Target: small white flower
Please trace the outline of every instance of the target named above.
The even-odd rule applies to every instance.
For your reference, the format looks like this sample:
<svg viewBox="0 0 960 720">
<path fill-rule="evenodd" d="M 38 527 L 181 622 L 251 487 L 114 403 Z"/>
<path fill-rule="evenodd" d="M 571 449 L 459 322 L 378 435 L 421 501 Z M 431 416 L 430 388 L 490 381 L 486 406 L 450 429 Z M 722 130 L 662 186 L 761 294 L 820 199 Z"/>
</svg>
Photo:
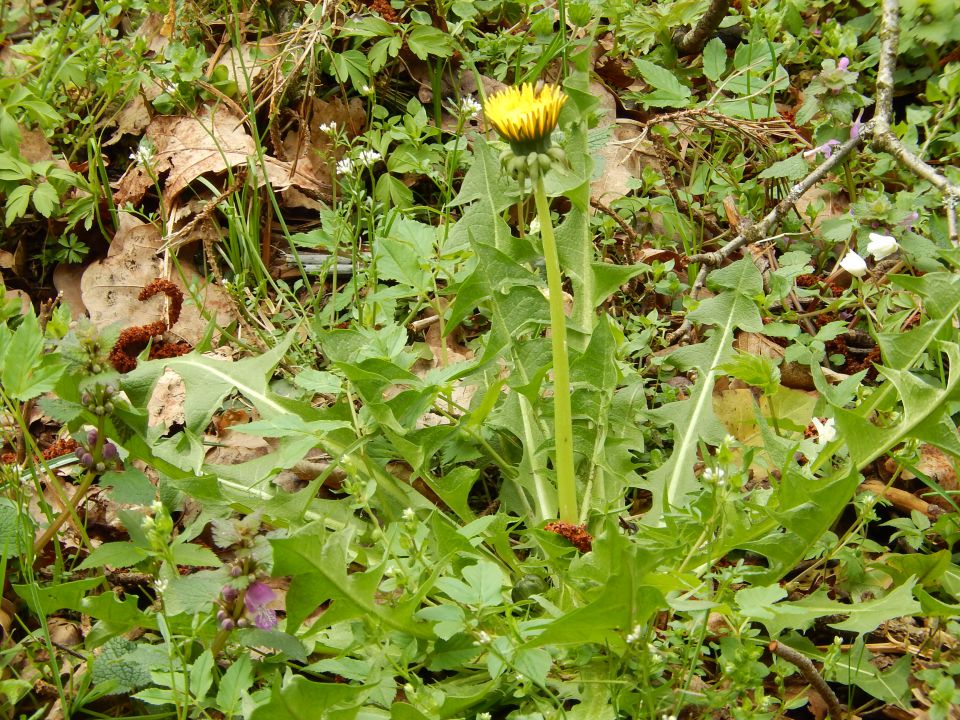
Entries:
<svg viewBox="0 0 960 720">
<path fill-rule="evenodd" d="M 479 645 L 483 646 L 488 645 L 492 642 L 492 638 L 486 631 L 480 630 L 477 634 L 477 639 L 474 645 Z"/>
<path fill-rule="evenodd" d="M 482 712 L 475 715 L 475 720 L 492 720 L 492 715 L 488 712 Z"/>
<path fill-rule="evenodd" d="M 539 217 L 535 217 L 530 223 L 529 232 L 532 234 L 539 234 L 541 230 L 541 225 Z"/>
<path fill-rule="evenodd" d="M 894 253 L 898 250 L 899 246 L 895 238 L 891 236 L 874 233 L 869 233 L 870 240 L 867 246 L 867 252 L 874 257 L 878 261 Z"/>
<path fill-rule="evenodd" d="M 723 440 L 723 445 L 728 447 L 736 444 L 737 441 L 735 437 L 730 434 L 726 434 Z"/>
<path fill-rule="evenodd" d="M 411 520 L 415 519 L 416 515 L 413 509 L 408 507 L 403 510 L 402 516 L 404 520 Z"/>
<path fill-rule="evenodd" d="M 849 250 L 840 262 L 840 267 L 851 275 L 858 278 L 863 277 L 867 270 L 867 266 L 865 260 L 855 251 Z"/>
<path fill-rule="evenodd" d="M 817 432 L 817 444 L 824 445 L 836 439 L 837 433 L 834 418 L 829 418 L 822 422 L 819 417 L 812 417 L 812 423 Z"/>
<path fill-rule="evenodd" d="M 629 644 L 633 644 L 639 641 L 642 633 L 642 629 L 639 624 L 634 626 L 631 632 L 626 636 L 625 641 Z"/>
<path fill-rule="evenodd" d="M 352 159 L 348 157 L 346 157 L 337 162 L 336 167 L 336 172 L 338 176 L 343 175 L 348 175 L 353 171 L 354 163 Z"/>
<path fill-rule="evenodd" d="M 154 158 L 154 147 L 149 141 L 145 141 L 138 147 L 136 151 L 130 154 L 130 159 L 143 166 L 148 166 L 152 165 Z"/>
<path fill-rule="evenodd" d="M 335 134 L 337 130 L 337 125 L 335 121 L 332 121 L 328 123 L 321 123 L 318 127 L 318 131 L 330 135 Z"/>
<path fill-rule="evenodd" d="M 367 149 L 362 151 L 358 155 L 357 162 L 362 165 L 371 165 L 379 161 L 382 157 L 380 153 L 374 150 Z"/>
<path fill-rule="evenodd" d="M 371 95 L 373 92 L 372 88 L 369 85 L 365 84 L 360 88 L 360 93 L 364 95 Z"/>
<path fill-rule="evenodd" d="M 459 103 L 454 102 L 452 103 L 456 108 L 458 113 L 465 118 L 471 118 L 479 115 L 482 110 L 482 106 L 476 99 L 471 96 L 466 96 L 461 99 Z"/>
<path fill-rule="evenodd" d="M 169 581 L 166 579 L 159 579 L 154 582 L 154 587 L 157 594 L 160 595 L 164 594 L 169 585 Z"/>
<path fill-rule="evenodd" d="M 703 470 L 702 479 L 707 482 L 715 482 L 718 484 L 722 484 L 725 476 L 725 470 L 718 468 L 716 469 L 708 467 Z"/>
</svg>

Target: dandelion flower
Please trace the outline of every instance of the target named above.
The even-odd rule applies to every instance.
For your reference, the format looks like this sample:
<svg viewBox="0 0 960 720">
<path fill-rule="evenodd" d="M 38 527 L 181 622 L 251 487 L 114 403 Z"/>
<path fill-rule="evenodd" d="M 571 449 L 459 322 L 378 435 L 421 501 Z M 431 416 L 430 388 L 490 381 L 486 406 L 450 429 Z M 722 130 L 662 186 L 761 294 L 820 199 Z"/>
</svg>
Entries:
<svg viewBox="0 0 960 720">
<path fill-rule="evenodd" d="M 501 137 L 510 143 L 516 153 L 543 152 L 549 147 L 550 136 L 557 124 L 560 112 L 569 97 L 556 85 L 536 85 L 525 83 L 516 87 L 510 87 L 493 94 L 487 99 L 485 110 L 487 119 Z"/>
</svg>

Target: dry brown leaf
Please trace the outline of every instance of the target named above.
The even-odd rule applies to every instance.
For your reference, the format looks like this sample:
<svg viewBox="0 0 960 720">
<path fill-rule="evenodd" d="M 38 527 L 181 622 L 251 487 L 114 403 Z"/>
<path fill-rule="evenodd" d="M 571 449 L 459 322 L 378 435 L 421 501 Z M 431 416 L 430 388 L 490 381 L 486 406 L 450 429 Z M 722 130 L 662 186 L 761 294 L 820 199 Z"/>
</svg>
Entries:
<svg viewBox="0 0 960 720">
<path fill-rule="evenodd" d="M 24 291 L 16 289 L 5 289 L 5 297 L 7 300 L 16 299 L 20 301 L 21 305 L 21 314 L 25 315 L 29 313 L 32 303 L 29 295 Z"/>
<path fill-rule="evenodd" d="M 185 385 L 180 375 L 168 368 L 159 378 L 154 388 L 147 406 L 149 427 L 161 425 L 168 430 L 175 424 L 183 425 L 186 421 L 184 407 L 186 392 Z"/>
<path fill-rule="evenodd" d="M 308 133 L 300 126 L 288 131 L 282 141 L 283 156 L 291 162 L 295 157 L 297 169 L 305 172 L 325 186 L 332 184 L 331 167 L 343 156 L 343 150 L 337 150 L 330 135 L 320 130 L 321 125 L 334 123 L 340 132 L 352 139 L 363 132 L 367 119 L 364 103 L 358 98 L 352 98 L 347 104 L 337 97 L 329 101 L 313 98 L 309 108 Z M 322 204 L 317 199 L 300 191 L 294 186 L 283 192 L 284 206 L 294 208 L 322 209 Z"/>
<path fill-rule="evenodd" d="M 81 281 L 81 296 L 93 323 L 101 328 L 117 323 L 127 327 L 149 324 L 165 316 L 162 297 L 155 297 L 143 303 L 137 299 L 140 290 L 155 278 L 164 276 L 163 258 L 156 254 L 164 241 L 155 226 L 127 218 L 122 219 L 121 226 L 106 258 L 91 264 L 84 272 Z M 205 334 L 208 322 L 200 312 L 199 307 L 221 327 L 235 320 L 234 303 L 222 289 L 201 277 L 189 263 L 181 261 L 177 270 L 170 273 L 170 280 L 183 290 L 186 298 L 179 321 L 168 331 L 167 336 L 195 345 Z M 192 302 L 184 279 L 194 288 L 199 304 Z"/>
<path fill-rule="evenodd" d="M 784 348 L 762 334 L 742 332 L 738 335 L 734 345 L 736 349 L 749 354 L 770 359 L 775 361 L 783 359 L 785 352 Z M 815 388 L 810 370 L 805 366 L 798 363 L 792 363 L 782 362 L 779 366 L 781 374 L 781 386 L 801 390 L 811 390 Z M 822 371 L 826 380 L 831 383 L 838 383 L 849 376 L 822 366 Z"/>
<path fill-rule="evenodd" d="M 261 37 L 256 43 L 246 43 L 239 47 L 231 47 L 222 54 L 217 63 L 217 67 L 225 67 L 228 79 L 234 81 L 237 85 L 239 95 L 244 98 L 248 93 L 251 85 L 269 64 L 271 59 L 277 55 L 279 42 L 275 36 Z"/>
<path fill-rule="evenodd" d="M 172 203 L 183 189 L 202 175 L 223 173 L 230 168 L 246 168 L 249 164 L 260 186 L 269 182 L 275 190 L 281 191 L 293 186 L 311 193 L 323 194 L 327 192 L 327 186 L 302 168 L 293 169 L 292 164 L 264 155 L 262 165 L 258 162 L 256 144 L 245 128 L 243 119 L 224 107 L 206 107 L 196 116 L 163 116 L 155 118 L 146 129 L 146 137 L 154 145 L 154 156 L 150 172 L 155 176 L 167 175 L 162 185 L 165 203 Z M 144 167 L 138 164 L 131 166 L 118 182 L 114 200 L 119 205 L 130 203 L 139 204 L 148 188 L 153 186 L 154 180 Z"/>
<path fill-rule="evenodd" d="M 14 265 L 14 261 L 15 259 L 13 253 L 7 252 L 9 251 L 0 250 L 0 268 L 7 269 L 12 269 Z"/>
<path fill-rule="evenodd" d="M 72 317 L 76 318 L 87 313 L 87 309 L 83 302 L 81 290 L 81 279 L 86 269 L 84 265 L 77 264 L 59 263 L 55 269 L 53 275 L 53 283 L 61 298 L 62 304 L 66 306 Z"/>
</svg>

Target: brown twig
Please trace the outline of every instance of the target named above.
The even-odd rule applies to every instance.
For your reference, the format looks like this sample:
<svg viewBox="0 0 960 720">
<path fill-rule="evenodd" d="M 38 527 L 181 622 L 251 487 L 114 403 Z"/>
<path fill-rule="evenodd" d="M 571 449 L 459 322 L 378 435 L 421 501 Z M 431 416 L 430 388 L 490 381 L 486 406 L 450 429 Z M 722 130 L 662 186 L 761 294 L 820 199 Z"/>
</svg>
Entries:
<svg viewBox="0 0 960 720">
<path fill-rule="evenodd" d="M 706 12 L 692 29 L 681 29 L 674 33 L 673 42 L 680 55 L 687 55 L 697 53 L 701 51 L 708 40 L 715 32 L 726 15 L 730 5 L 730 0 L 713 0 Z"/>
<path fill-rule="evenodd" d="M 776 641 L 772 641 L 768 647 L 773 654 L 790 663 L 798 669 L 805 679 L 820 695 L 827 704 L 829 714 L 832 720 L 842 720 L 844 716 L 844 710 L 836 695 L 817 670 L 810 659 L 793 649 Z"/>
<path fill-rule="evenodd" d="M 614 210 L 597 199 L 590 199 L 590 205 L 606 214 L 614 220 L 629 238 L 632 243 L 639 243 L 639 237 L 635 230 Z"/>
<path fill-rule="evenodd" d="M 935 168 L 909 150 L 893 132 L 890 126 L 893 115 L 894 75 L 899 47 L 899 3 L 895 0 L 883 0 L 881 8 L 881 22 L 880 39 L 881 49 L 876 88 L 876 113 L 873 121 L 872 146 L 891 155 L 905 168 L 941 191 L 948 224 L 948 236 L 954 245 L 960 244 L 960 233 L 957 222 L 957 208 L 960 203 L 960 187 L 950 181 Z"/>
<path fill-rule="evenodd" d="M 798 183 L 793 186 L 785 197 L 765 216 L 759 222 L 745 226 L 734 238 L 716 251 L 694 255 L 689 258 L 689 262 L 702 264 L 691 290 L 691 296 L 696 298 L 704 285 L 709 269 L 720 265 L 744 246 L 762 241 L 794 206 L 801 196 L 819 183 L 836 167 L 862 142 L 867 133 L 861 132 L 858 137 L 849 139 L 836 149 L 833 154 Z M 681 326 L 666 339 L 670 345 L 688 334 L 691 324 L 686 318 Z"/>
</svg>

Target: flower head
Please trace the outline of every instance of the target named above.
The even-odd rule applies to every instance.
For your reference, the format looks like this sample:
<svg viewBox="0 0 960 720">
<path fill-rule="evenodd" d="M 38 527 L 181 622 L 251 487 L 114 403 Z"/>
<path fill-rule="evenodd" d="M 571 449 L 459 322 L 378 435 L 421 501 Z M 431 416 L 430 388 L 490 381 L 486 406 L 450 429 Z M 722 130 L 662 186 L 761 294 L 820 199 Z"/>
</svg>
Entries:
<svg viewBox="0 0 960 720">
<path fill-rule="evenodd" d="M 896 240 L 891 236 L 874 233 L 869 233 L 870 240 L 867 246 L 867 252 L 874 257 L 878 261 L 894 253 L 898 250 L 899 246 Z"/>
<path fill-rule="evenodd" d="M 851 275 L 858 278 L 863 277 L 867 270 L 867 266 L 865 260 L 857 253 L 851 250 L 847 252 L 840 262 L 840 267 Z"/>
<path fill-rule="evenodd" d="M 837 432 L 834 419 L 830 418 L 823 420 L 817 417 L 812 417 L 812 423 L 817 433 L 816 443 L 819 445 L 825 445 L 835 440 L 837 436 Z"/>
<path fill-rule="evenodd" d="M 153 143 L 148 140 L 144 140 L 137 149 L 136 151 L 130 154 L 130 159 L 140 165 L 147 167 L 152 166 L 155 155 L 155 149 Z"/>
<path fill-rule="evenodd" d="M 321 123 L 318 127 L 318 131 L 325 134 L 332 135 L 337 132 L 337 125 L 335 121 L 331 121 L 328 123 Z"/>
<path fill-rule="evenodd" d="M 465 96 L 458 101 L 456 98 L 449 98 L 450 105 L 457 114 L 465 119 L 469 119 L 477 115 L 482 112 L 482 107 L 478 101 L 472 96 Z"/>
<path fill-rule="evenodd" d="M 804 158 L 814 158 L 818 153 L 822 153 L 826 159 L 829 159 L 833 153 L 834 147 L 841 145 L 840 140 L 830 139 L 823 144 L 801 153 Z"/>
<path fill-rule="evenodd" d="M 353 171 L 354 163 L 352 159 L 348 157 L 346 157 L 337 162 L 336 167 L 336 173 L 338 176 L 347 175 Z"/>
<path fill-rule="evenodd" d="M 560 112 L 569 97 L 557 86 L 525 83 L 518 86 L 510 87 L 495 93 L 487 99 L 485 110 L 487 119 L 501 137 L 511 144 L 516 154 L 526 154 L 530 152 L 545 152 L 550 143 L 550 136 L 557 124 Z"/>
<path fill-rule="evenodd" d="M 372 165 L 382 158 L 381 154 L 375 150 L 365 149 L 358 154 L 357 162 L 362 165 Z"/>
<path fill-rule="evenodd" d="M 275 599 L 276 595 L 272 588 L 262 582 L 256 581 L 248 587 L 244 596 L 244 604 L 248 612 L 253 615 L 254 622 L 257 627 L 264 630 L 273 629 L 277 623 L 277 616 L 275 611 L 266 606 Z"/>
</svg>

